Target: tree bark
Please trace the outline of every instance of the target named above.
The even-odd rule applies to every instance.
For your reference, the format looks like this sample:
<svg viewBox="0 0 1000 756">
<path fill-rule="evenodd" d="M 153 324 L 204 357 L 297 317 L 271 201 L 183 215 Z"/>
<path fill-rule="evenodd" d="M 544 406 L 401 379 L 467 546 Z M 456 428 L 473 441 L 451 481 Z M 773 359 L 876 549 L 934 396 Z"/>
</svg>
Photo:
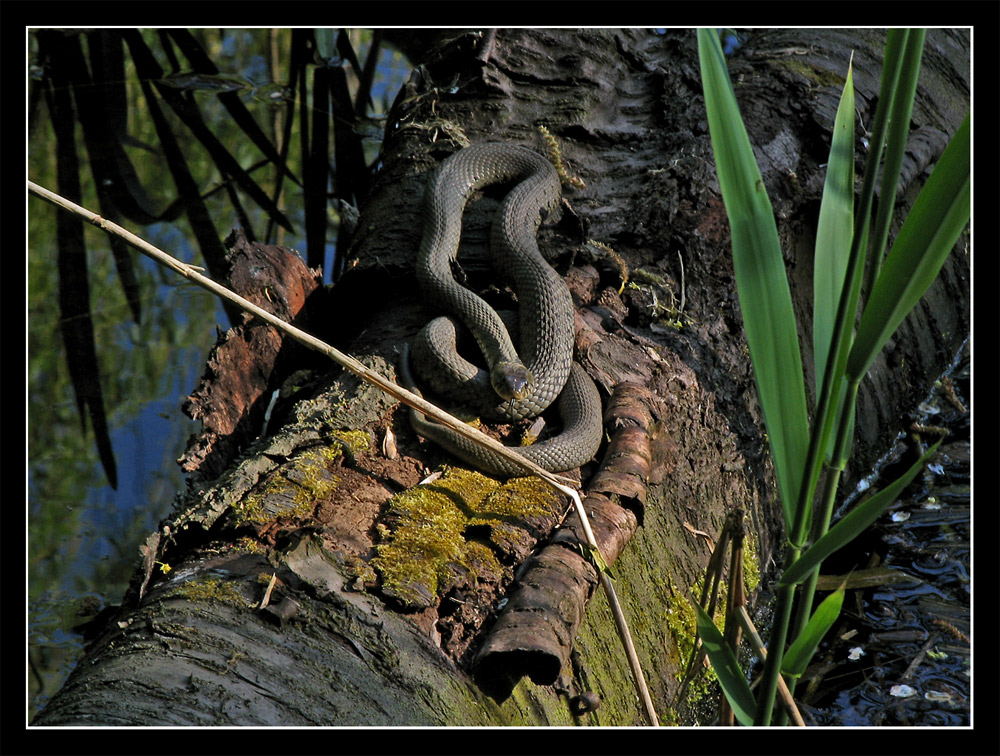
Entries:
<svg viewBox="0 0 1000 756">
<path fill-rule="evenodd" d="M 781 519 L 736 298 L 725 210 L 718 193 L 692 32 L 525 30 L 410 32 L 426 53 L 389 115 L 380 171 L 363 211 L 326 319 L 312 328 L 384 374 L 392 375 L 396 345 L 410 337 L 429 316 L 412 284 L 425 176 L 440 160 L 468 143 L 501 139 L 544 150 L 538 125 L 553 133 L 569 172 L 583 178 L 586 188 L 566 189 L 562 220 L 539 235 L 573 290 L 578 312 L 578 355 L 607 398 L 621 383 L 642 386 L 651 418 L 648 486 L 641 499 L 624 497 L 639 526 L 613 571 L 660 719 L 690 724 L 693 709 L 674 700 L 694 627 L 689 600 L 728 512 L 743 508 L 749 519 L 747 578 L 766 589 L 781 558 Z M 564 504 L 543 490 L 525 491 L 457 471 L 438 484 L 452 504 L 428 504 L 424 512 L 441 532 L 436 562 L 399 564 L 389 558 L 416 504 L 402 496 L 448 455 L 417 439 L 391 400 L 348 374 L 331 374 L 312 386 L 310 398 L 288 405 L 285 423 L 226 461 L 222 476 L 199 480 L 180 496 L 176 515 L 149 539 L 131 594 L 64 687 L 34 722 L 41 724 L 296 725 L 630 725 L 643 723 L 605 599 L 596 593 L 575 640 L 574 652 L 552 686 L 523 681 L 501 694 L 473 681 L 471 665 L 526 555 L 542 544 Z M 811 253 L 833 117 L 852 49 L 860 121 L 871 124 L 885 34 L 879 31 L 811 29 L 754 32 L 730 61 L 730 73 L 776 214 L 790 277 L 810 386 Z M 844 479 L 845 492 L 870 470 L 958 350 L 969 330 L 969 251 L 963 240 L 937 281 L 879 358 L 860 393 L 854 457 Z M 969 38 L 965 31 L 932 30 L 928 40 L 913 124 L 916 132 L 899 219 L 969 107 Z M 480 261 L 492 198 L 489 193 L 466 214 L 462 266 L 475 288 L 490 282 Z M 585 713 L 567 704 L 588 691 L 600 697 L 601 708 Z M 504 496 L 529 508 L 500 517 L 495 498 Z M 452 532 L 443 524 L 446 506 L 465 517 Z M 611 256 L 587 241 L 593 239 L 615 250 Z"/>
</svg>

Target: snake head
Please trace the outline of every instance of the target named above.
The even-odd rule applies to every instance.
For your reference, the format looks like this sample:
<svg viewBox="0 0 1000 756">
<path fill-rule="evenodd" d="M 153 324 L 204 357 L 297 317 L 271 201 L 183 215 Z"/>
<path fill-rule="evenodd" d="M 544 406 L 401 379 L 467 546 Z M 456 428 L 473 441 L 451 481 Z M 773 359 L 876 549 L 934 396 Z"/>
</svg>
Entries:
<svg viewBox="0 0 1000 756">
<path fill-rule="evenodd" d="M 504 399 L 513 400 L 522 399 L 529 394 L 534 382 L 533 374 L 521 363 L 512 361 L 501 361 L 494 366 L 490 373 L 491 383 L 497 394 Z"/>
</svg>

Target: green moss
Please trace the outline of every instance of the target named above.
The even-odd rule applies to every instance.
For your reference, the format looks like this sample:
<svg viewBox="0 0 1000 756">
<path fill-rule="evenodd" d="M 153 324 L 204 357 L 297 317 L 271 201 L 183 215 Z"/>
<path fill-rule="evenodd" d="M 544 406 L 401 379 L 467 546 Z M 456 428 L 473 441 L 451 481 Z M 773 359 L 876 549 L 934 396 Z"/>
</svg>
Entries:
<svg viewBox="0 0 1000 756">
<path fill-rule="evenodd" d="M 669 284 L 668 279 L 664 276 L 648 268 L 638 268 L 632 271 L 632 281 L 637 289 L 639 284 L 650 284 L 666 288 Z"/>
<path fill-rule="evenodd" d="M 446 495 L 439 491 L 420 490 L 422 487 L 402 493 L 393 500 L 393 506 L 401 512 L 402 518 L 396 530 L 392 532 L 387 543 L 378 545 L 373 564 L 383 576 L 383 585 L 388 592 L 408 604 L 426 605 L 429 599 L 437 594 L 439 580 L 447 574 L 446 566 L 450 563 L 462 563 L 466 543 L 463 535 L 466 519 L 458 506 Z"/>
<path fill-rule="evenodd" d="M 667 624 L 675 641 L 677 679 L 682 680 L 688 668 L 688 664 L 694 650 L 697 631 L 697 618 L 692 600 L 688 600 L 672 603 L 667 619 Z M 711 693 L 716 676 L 711 667 L 698 667 L 687 689 L 686 705 L 693 707 L 707 694 Z M 690 590 L 687 596 L 700 596 L 701 588 L 701 581 Z M 717 610 L 715 620 L 718 625 L 723 619 Z"/>
<path fill-rule="evenodd" d="M 650 310 L 657 323 L 663 326 L 680 330 L 690 323 L 691 319 L 684 313 L 677 309 L 675 305 L 676 300 L 672 288 L 668 279 L 644 268 L 635 271 L 633 280 L 628 283 L 628 288 L 640 292 L 651 299 Z M 669 294 L 669 303 L 661 301 L 662 294 Z"/>
<path fill-rule="evenodd" d="M 485 498 L 480 509 L 476 514 L 476 518 L 495 518 L 514 517 L 521 519 L 545 514 L 551 511 L 554 504 L 558 507 L 561 499 L 548 484 L 537 478 L 531 477 L 510 479 L 504 486 L 494 489 Z"/>
<path fill-rule="evenodd" d="M 671 602 L 664 618 L 667 629 L 675 642 L 672 646 L 668 646 L 668 652 L 672 652 L 670 661 L 682 669 L 689 658 L 694 645 L 694 637 L 696 630 L 696 616 L 691 601 L 680 600 Z"/>
<path fill-rule="evenodd" d="M 239 608 L 245 608 L 252 605 L 242 594 L 236 584 L 230 581 L 224 581 L 215 577 L 207 577 L 202 579 L 197 579 L 186 582 L 174 590 L 173 594 L 189 600 L 219 602 Z"/>
<path fill-rule="evenodd" d="M 469 525 L 489 527 L 489 540 L 503 553 L 514 553 L 519 551 L 525 538 L 525 523 L 533 517 L 542 517 L 556 513 L 564 506 L 562 498 L 553 489 L 538 478 L 514 478 L 488 495 L 477 512 L 469 519 Z"/>
<path fill-rule="evenodd" d="M 237 539 L 236 546 L 237 549 L 248 553 L 259 554 L 266 553 L 267 549 L 261 542 L 253 538 L 247 537 L 242 537 Z"/>
<path fill-rule="evenodd" d="M 355 579 L 359 578 L 365 583 L 373 583 L 376 579 L 377 575 L 370 563 L 363 559 L 354 555 L 347 555 L 344 562 L 344 566 L 348 576 Z"/>
<path fill-rule="evenodd" d="M 758 552 L 756 539 L 749 535 L 744 538 L 742 551 L 745 593 L 749 594 L 759 585 L 760 579 Z M 693 605 L 686 601 L 682 623 L 690 628 L 685 634 L 674 634 L 678 644 L 678 650 L 684 662 L 680 669 L 685 669 L 692 650 L 695 636 L 696 622 Z M 693 707 L 703 696 L 714 692 L 715 673 L 710 665 L 703 674 L 699 673 L 689 686 L 687 700 Z M 719 588 L 717 607 L 713 619 L 720 632 L 724 632 L 726 617 L 726 606 L 729 588 L 727 582 L 721 582 Z M 703 575 L 691 589 L 691 596 L 700 596 L 704 580 Z"/>
<path fill-rule="evenodd" d="M 455 468 L 447 468 L 444 475 L 433 483 L 419 486 L 399 494 L 390 503 L 389 514 L 396 526 L 388 531 L 382 523 L 379 531 L 387 541 L 377 547 L 377 554 L 371 563 L 382 576 L 384 591 L 413 606 L 428 606 L 439 593 L 439 587 L 458 573 L 468 573 L 473 580 L 484 572 L 499 573 L 501 568 L 493 550 L 486 544 L 465 538 L 469 526 L 489 525 L 490 541 L 500 549 L 525 536 L 518 522 L 530 517 L 543 515 L 560 506 L 560 499 L 539 481 L 530 479 L 513 479 L 501 487 L 497 481 L 477 472 Z"/>
<path fill-rule="evenodd" d="M 439 582 L 451 574 L 456 565 L 473 571 L 468 555 L 468 543 L 463 535 L 469 519 L 463 508 L 476 505 L 497 483 L 477 473 L 453 470 L 432 484 L 418 486 L 403 492 L 390 501 L 390 514 L 397 519 L 397 525 L 388 535 L 387 542 L 379 545 L 372 565 L 382 574 L 384 591 L 411 605 L 429 605 L 437 594 Z"/>
<path fill-rule="evenodd" d="M 445 467 L 442 476 L 432 483 L 418 487 L 431 491 L 439 492 L 447 495 L 468 515 L 476 511 L 491 493 L 495 491 L 500 487 L 500 483 L 494 479 L 475 471 L 459 468 Z"/>
<path fill-rule="evenodd" d="M 241 525 L 250 522 L 263 523 L 271 519 L 265 516 L 263 504 L 263 496 L 254 494 L 244 497 L 241 501 L 234 504 L 233 509 L 237 514 L 236 524 Z"/>
<path fill-rule="evenodd" d="M 333 436 L 342 444 L 343 452 L 352 457 L 355 457 L 362 453 L 369 451 L 371 447 L 371 437 L 368 432 L 357 430 L 341 430 L 333 432 Z M 324 451 L 329 451 L 335 447 L 324 447 Z"/>
<path fill-rule="evenodd" d="M 527 678 L 522 678 L 513 689 L 506 705 L 516 712 L 516 722 L 523 725 L 553 727 L 566 727 L 574 725 L 565 697 L 552 695 L 550 691 L 533 683 Z"/>
<path fill-rule="evenodd" d="M 744 574 L 745 590 L 747 594 L 751 593 L 760 585 L 760 570 L 758 546 L 757 539 L 749 535 L 744 539 L 743 558 L 743 570 Z"/>
</svg>

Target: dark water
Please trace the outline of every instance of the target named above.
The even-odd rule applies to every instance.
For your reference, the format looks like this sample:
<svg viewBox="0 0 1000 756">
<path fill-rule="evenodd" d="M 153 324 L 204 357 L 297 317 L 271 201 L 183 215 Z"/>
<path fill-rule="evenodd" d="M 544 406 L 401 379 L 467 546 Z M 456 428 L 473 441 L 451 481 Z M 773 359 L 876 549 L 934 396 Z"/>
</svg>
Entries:
<svg viewBox="0 0 1000 756">
<path fill-rule="evenodd" d="M 970 564 L 971 494 L 970 411 L 962 412 L 942 384 L 922 407 L 919 424 L 947 428 L 950 434 L 925 472 L 873 527 L 865 543 L 870 553 L 859 558 L 884 577 L 869 589 L 849 591 L 842 615 L 843 621 L 817 656 L 812 685 L 803 682 L 796 693 L 803 693 L 804 711 L 814 724 L 834 726 L 970 726 L 971 659 L 970 634 L 971 572 Z M 969 371 L 967 359 L 954 370 L 950 381 L 959 402 L 968 409 Z M 922 442 L 931 443 L 939 437 L 927 431 L 917 432 Z M 906 442 L 911 447 L 918 443 L 911 429 Z M 886 469 L 881 479 L 892 480 L 895 471 Z M 859 562 L 858 553 L 850 557 L 856 566 Z"/>
</svg>

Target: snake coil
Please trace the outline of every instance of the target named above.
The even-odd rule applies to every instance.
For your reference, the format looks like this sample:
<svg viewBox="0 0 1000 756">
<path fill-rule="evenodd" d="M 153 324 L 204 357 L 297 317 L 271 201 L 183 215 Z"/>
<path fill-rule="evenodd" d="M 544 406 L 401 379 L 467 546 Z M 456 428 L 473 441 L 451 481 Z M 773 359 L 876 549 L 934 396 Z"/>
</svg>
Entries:
<svg viewBox="0 0 1000 756">
<path fill-rule="evenodd" d="M 550 162 L 523 146 L 484 142 L 464 149 L 447 158 L 431 176 L 424 194 L 424 229 L 416 266 L 417 282 L 426 300 L 452 315 L 431 320 L 413 341 L 414 366 L 422 380 L 435 387 L 435 392 L 473 408 L 489 419 L 511 421 L 538 415 L 556 400 L 564 428 L 558 436 L 516 451 L 552 472 L 567 470 L 589 461 L 599 447 L 602 429 L 600 397 L 592 380 L 573 359 L 575 309 L 566 284 L 539 252 L 535 238 L 541 221 L 558 211 L 561 194 L 559 179 Z M 455 281 L 450 264 L 458 253 L 463 211 L 472 193 L 491 184 L 513 184 L 493 221 L 490 241 L 492 266 L 511 284 L 517 296 L 520 314 L 519 349 L 515 347 L 503 319 L 484 300 Z M 499 475 L 520 475 L 521 469 L 411 409 L 411 423 L 416 431 L 486 472 Z M 457 320 L 472 334 L 491 369 L 487 371 L 463 359 L 456 350 Z M 405 355 L 401 362 L 403 381 L 414 388 Z"/>
</svg>

